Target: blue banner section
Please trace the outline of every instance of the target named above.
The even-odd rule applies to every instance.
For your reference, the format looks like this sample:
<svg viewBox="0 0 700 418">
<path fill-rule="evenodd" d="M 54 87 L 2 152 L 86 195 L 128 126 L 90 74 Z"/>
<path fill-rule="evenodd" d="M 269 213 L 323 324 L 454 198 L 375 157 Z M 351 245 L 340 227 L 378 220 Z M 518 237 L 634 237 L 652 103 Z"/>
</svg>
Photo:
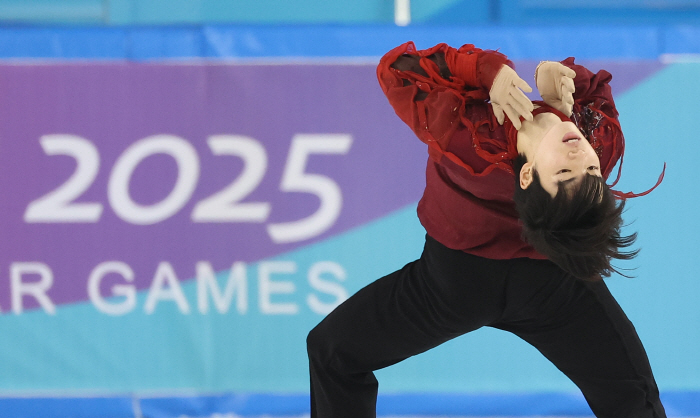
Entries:
<svg viewBox="0 0 700 418">
<path fill-rule="evenodd" d="M 294 394 L 290 395 L 253 393 L 255 394 L 242 394 L 180 397 L 176 398 L 170 397 L 146 398 L 140 399 L 140 410 L 144 417 L 160 418 L 188 416 L 206 416 L 214 414 L 228 414 L 232 413 L 246 417 L 264 416 L 296 416 L 309 413 L 309 396 Z"/>
<path fill-rule="evenodd" d="M 86 418 L 129 418 L 134 417 L 134 410 L 135 400 L 128 396 L 119 397 L 101 397 L 57 398 L 53 397 L 41 398 L 32 397 L 22 398 L 0 398 L 0 409 L 2 417 L 7 418 L 73 418 L 77 417 Z"/>
<path fill-rule="evenodd" d="M 127 396 L 80 398 L 0 398 L 0 409 L 4 418 L 105 418 L 109 417 L 132 418 L 182 418 L 217 416 L 234 413 L 236 417 L 298 417 L 309 413 L 309 396 L 304 394 L 282 394 L 236 393 L 202 396 Z M 529 393 L 507 394 L 501 393 L 479 394 L 433 393 L 404 393 L 400 394 L 379 395 L 377 413 L 379 417 L 415 416 L 468 417 L 550 417 L 593 417 L 582 395 L 574 393 Z M 694 417 L 700 415 L 700 392 L 670 392 L 661 395 L 669 417 Z"/>
<path fill-rule="evenodd" d="M 179 27 L 146 27 L 138 26 L 116 27 L 10 27 L 0 28 L 0 58 L 121 60 L 202 59 L 241 59 L 317 57 L 344 59 L 355 57 L 377 57 L 406 40 L 414 40 L 419 46 L 426 47 L 442 42 L 457 46 L 467 42 L 486 48 L 507 51 L 509 57 L 515 60 L 575 56 L 580 59 L 655 59 L 664 54 L 700 54 L 699 26 L 631 26 L 605 25 L 567 26 L 471 26 L 436 27 L 426 26 L 399 27 L 392 25 L 357 26 L 334 25 L 294 26 L 198 25 Z"/>
</svg>

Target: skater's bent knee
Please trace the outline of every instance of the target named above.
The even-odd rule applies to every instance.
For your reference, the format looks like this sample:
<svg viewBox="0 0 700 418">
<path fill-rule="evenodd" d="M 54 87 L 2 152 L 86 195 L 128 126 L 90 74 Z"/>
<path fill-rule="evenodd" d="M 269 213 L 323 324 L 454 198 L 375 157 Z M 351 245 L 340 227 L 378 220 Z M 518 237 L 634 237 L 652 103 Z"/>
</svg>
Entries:
<svg viewBox="0 0 700 418">
<path fill-rule="evenodd" d="M 308 356 L 311 361 L 320 364 L 328 365 L 336 357 L 340 354 L 338 348 L 344 345 L 342 338 L 338 338 L 338 333 L 328 327 L 326 323 L 322 322 L 310 331 L 306 339 Z"/>
<path fill-rule="evenodd" d="M 319 324 L 310 331 L 306 338 L 307 350 L 309 357 L 317 358 L 323 351 L 327 351 L 324 348 L 325 343 L 327 342 L 321 324 Z"/>
</svg>

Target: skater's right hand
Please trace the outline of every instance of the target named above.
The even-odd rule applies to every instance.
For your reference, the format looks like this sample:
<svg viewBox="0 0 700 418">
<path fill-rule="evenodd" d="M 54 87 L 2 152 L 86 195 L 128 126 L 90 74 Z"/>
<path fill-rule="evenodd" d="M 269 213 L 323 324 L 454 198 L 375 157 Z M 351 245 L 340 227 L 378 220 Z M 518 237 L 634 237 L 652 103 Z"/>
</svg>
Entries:
<svg viewBox="0 0 700 418">
<path fill-rule="evenodd" d="M 532 88 L 522 79 L 518 75 L 510 66 L 503 65 L 495 77 L 493 84 L 489 92 L 491 104 L 498 123 L 503 125 L 506 114 L 516 129 L 520 129 L 521 125 L 520 116 L 530 121 L 533 120 L 532 112 L 534 108 L 532 103 L 529 99 L 523 92 L 532 92 Z"/>
</svg>

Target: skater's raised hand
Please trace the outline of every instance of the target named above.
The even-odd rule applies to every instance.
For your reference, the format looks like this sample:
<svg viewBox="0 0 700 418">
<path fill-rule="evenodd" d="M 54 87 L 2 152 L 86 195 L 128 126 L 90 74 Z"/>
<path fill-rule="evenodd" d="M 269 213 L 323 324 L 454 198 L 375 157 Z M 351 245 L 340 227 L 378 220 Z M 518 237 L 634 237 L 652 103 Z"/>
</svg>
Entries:
<svg viewBox="0 0 700 418">
<path fill-rule="evenodd" d="M 567 116 L 571 116 L 574 102 L 573 95 L 575 90 L 574 79 L 577 73 L 572 69 L 558 62 L 552 61 L 542 61 L 537 68 L 535 74 L 536 85 L 543 100 L 549 105 L 565 114 Z"/>
<path fill-rule="evenodd" d="M 530 121 L 533 120 L 532 112 L 534 107 L 532 103 L 523 92 L 532 92 L 532 88 L 522 79 L 518 75 L 510 66 L 503 65 L 495 77 L 493 84 L 489 92 L 491 104 L 498 123 L 503 125 L 506 114 L 516 129 L 520 129 L 521 125 L 520 116 Z"/>
</svg>

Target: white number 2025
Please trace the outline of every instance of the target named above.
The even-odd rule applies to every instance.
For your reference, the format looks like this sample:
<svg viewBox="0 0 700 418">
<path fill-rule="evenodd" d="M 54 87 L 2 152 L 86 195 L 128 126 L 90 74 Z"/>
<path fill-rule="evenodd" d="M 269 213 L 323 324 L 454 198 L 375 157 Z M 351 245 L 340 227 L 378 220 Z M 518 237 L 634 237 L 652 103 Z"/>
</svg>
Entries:
<svg viewBox="0 0 700 418">
<path fill-rule="evenodd" d="M 145 225 L 161 222 L 176 214 L 190 199 L 199 181 L 200 163 L 196 150 L 187 140 L 173 135 L 160 134 L 147 137 L 129 146 L 116 161 L 109 178 L 107 195 L 110 206 L 121 219 L 132 224 Z M 327 176 L 305 172 L 309 156 L 315 154 L 348 154 L 353 138 L 348 134 L 297 134 L 293 138 L 279 189 L 284 192 L 302 192 L 316 195 L 320 201 L 319 208 L 306 218 L 289 222 L 267 224 L 267 230 L 273 242 L 280 243 L 296 242 L 317 236 L 329 229 L 336 222 L 342 207 L 342 193 L 337 183 Z M 31 202 L 25 211 L 24 220 L 28 223 L 98 223 L 103 210 L 102 204 L 97 202 L 75 202 L 92 184 L 99 172 L 99 152 L 93 143 L 79 136 L 64 134 L 44 135 L 39 141 L 46 155 L 68 155 L 76 160 L 76 168 L 72 176 L 56 189 Z M 241 174 L 220 191 L 196 203 L 191 216 L 192 222 L 266 222 L 271 210 L 269 202 L 240 202 L 255 190 L 262 180 L 267 169 L 267 154 L 265 148 L 253 138 L 237 135 L 215 135 L 208 138 L 208 145 L 214 155 L 236 156 L 242 159 L 244 164 Z M 143 206 L 133 200 L 129 191 L 131 176 L 138 165 L 146 158 L 155 154 L 167 154 L 175 160 L 179 172 L 174 186 L 167 197 L 156 203 Z"/>
</svg>

